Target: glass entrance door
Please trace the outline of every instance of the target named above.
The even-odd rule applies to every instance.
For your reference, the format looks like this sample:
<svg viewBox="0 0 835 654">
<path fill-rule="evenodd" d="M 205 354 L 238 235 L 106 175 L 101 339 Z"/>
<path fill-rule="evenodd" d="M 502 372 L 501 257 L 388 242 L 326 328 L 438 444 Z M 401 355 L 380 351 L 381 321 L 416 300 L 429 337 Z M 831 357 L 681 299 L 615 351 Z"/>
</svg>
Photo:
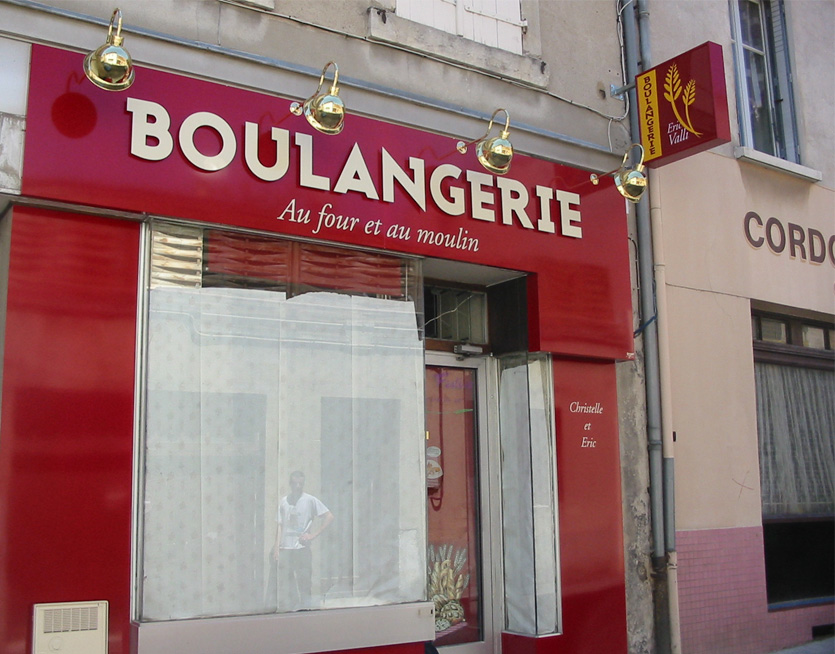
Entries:
<svg viewBox="0 0 835 654">
<path fill-rule="evenodd" d="M 487 416 L 484 388 L 487 365 L 484 360 L 466 360 L 458 363 L 454 358 L 428 358 L 426 370 L 426 403 L 427 425 L 426 441 L 428 522 L 427 585 L 429 599 L 435 603 L 436 629 L 435 645 L 464 654 L 493 652 L 493 598 L 491 577 L 489 493 L 482 492 L 482 485 L 486 488 Z"/>
</svg>

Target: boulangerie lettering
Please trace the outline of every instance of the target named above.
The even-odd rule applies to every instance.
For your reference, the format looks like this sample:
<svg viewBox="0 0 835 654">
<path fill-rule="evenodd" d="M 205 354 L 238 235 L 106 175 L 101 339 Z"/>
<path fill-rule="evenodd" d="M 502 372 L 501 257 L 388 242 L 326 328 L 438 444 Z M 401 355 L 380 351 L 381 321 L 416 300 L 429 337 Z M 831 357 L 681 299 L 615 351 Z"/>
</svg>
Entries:
<svg viewBox="0 0 835 654">
<path fill-rule="evenodd" d="M 339 173 L 330 177 L 317 167 L 314 137 L 271 125 L 267 137 L 261 137 L 259 124 L 246 121 L 243 126 L 243 143 L 238 143 L 241 129 L 215 113 L 202 111 L 181 117 L 178 125 L 161 103 L 128 97 L 126 107 L 131 116 L 130 154 L 148 161 L 163 161 L 172 155 L 176 144 L 189 164 L 210 175 L 235 165 L 243 165 L 257 178 L 265 182 L 275 182 L 286 178 L 294 161 L 298 186 L 341 194 L 360 194 L 372 201 L 395 202 L 398 195 L 406 195 L 425 213 L 429 201 L 447 216 L 464 216 L 469 205 L 471 219 L 503 225 L 518 225 L 527 230 L 577 239 L 582 238 L 581 197 L 568 190 L 539 185 L 528 187 L 522 181 L 474 170 L 464 170 L 452 164 L 440 164 L 428 171 L 424 159 L 409 156 L 408 162 L 399 162 L 383 147 L 377 153 L 363 152 L 358 143 L 353 143 Z M 462 231 L 446 233 L 424 231 L 421 241 L 428 242 L 442 241 L 451 248 L 474 249 L 478 246 Z M 318 218 L 319 228 L 353 229 L 357 223 L 324 209 Z M 196 141 L 197 130 L 212 130 L 221 144 L 218 152 L 202 152 Z M 286 217 L 294 223 L 311 216 L 288 206 Z M 262 155 L 271 161 L 274 155 L 275 163 L 269 166 L 262 164 Z M 290 147 L 297 148 L 294 157 Z M 380 170 L 376 178 L 372 170 Z"/>
</svg>

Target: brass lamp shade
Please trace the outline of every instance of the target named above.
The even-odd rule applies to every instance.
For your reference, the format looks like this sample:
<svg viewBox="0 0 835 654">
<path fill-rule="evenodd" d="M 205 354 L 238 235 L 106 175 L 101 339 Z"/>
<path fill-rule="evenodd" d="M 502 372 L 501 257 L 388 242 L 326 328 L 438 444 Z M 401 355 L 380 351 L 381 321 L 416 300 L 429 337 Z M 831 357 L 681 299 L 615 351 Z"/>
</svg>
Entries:
<svg viewBox="0 0 835 654">
<path fill-rule="evenodd" d="M 477 157 L 482 166 L 493 173 L 500 174 L 505 174 L 509 171 L 511 160 L 513 156 L 513 150 L 512 145 L 507 138 L 507 131 L 503 131 L 500 136 L 487 140 L 480 141 L 477 146 Z"/>
<path fill-rule="evenodd" d="M 478 160 L 485 169 L 496 174 L 503 175 L 509 171 L 513 153 L 512 143 L 508 140 L 510 116 L 506 110 L 500 108 L 495 111 L 491 117 L 487 131 L 483 137 L 477 142 L 476 151 Z M 487 139 L 491 131 L 496 115 L 500 112 L 504 112 L 506 116 L 505 126 L 501 131 L 499 136 Z M 457 148 L 460 153 L 466 153 L 467 145 L 463 142 L 459 142 Z"/>
<path fill-rule="evenodd" d="M 87 78 L 97 86 L 108 91 L 119 91 L 127 89 L 134 81 L 135 73 L 130 55 L 122 46 L 123 39 L 120 34 L 122 22 L 121 11 L 116 8 L 111 19 L 106 43 L 87 55 L 84 61 L 84 71 Z M 116 33 L 112 33 L 116 25 Z"/>
<path fill-rule="evenodd" d="M 647 187 L 647 179 L 643 162 L 644 150 L 640 144 L 633 143 L 624 155 L 622 163 L 620 168 L 602 175 L 592 174 L 590 178 L 593 184 L 598 185 L 600 176 L 612 175 L 614 179 L 616 187 L 622 196 L 634 203 L 639 202 Z M 634 168 L 627 166 L 627 160 L 632 149 L 637 147 L 640 152 L 640 161 L 636 164 Z"/>
<path fill-rule="evenodd" d="M 343 102 L 338 96 L 338 66 L 332 61 L 326 64 L 320 77 L 319 85 L 315 94 L 306 100 L 300 105 L 297 101 L 291 104 L 290 111 L 295 115 L 303 115 L 315 129 L 326 134 L 339 134 L 344 126 L 345 107 Z M 334 66 L 334 79 L 329 91 L 325 93 L 321 92 L 326 72 L 329 66 Z"/>
<path fill-rule="evenodd" d="M 639 202 L 647 187 L 647 178 L 643 171 L 642 166 L 633 170 L 619 171 L 614 176 L 614 181 L 619 192 L 627 199 L 634 203 Z"/>
</svg>

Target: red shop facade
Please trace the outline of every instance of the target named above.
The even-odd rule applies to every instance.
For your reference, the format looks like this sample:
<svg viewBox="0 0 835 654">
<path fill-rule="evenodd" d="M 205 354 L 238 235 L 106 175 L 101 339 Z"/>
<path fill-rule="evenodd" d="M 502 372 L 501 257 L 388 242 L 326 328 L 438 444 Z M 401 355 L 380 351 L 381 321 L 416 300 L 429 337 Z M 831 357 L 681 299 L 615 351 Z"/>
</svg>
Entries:
<svg viewBox="0 0 835 654">
<path fill-rule="evenodd" d="M 94 88 L 83 76 L 81 54 L 33 45 L 21 195 L 4 218 L 9 247 L 0 433 L 0 651 L 128 652 L 423 652 L 426 641 L 464 653 L 626 653 L 626 619 L 615 362 L 634 357 L 626 209 L 613 184 L 591 185 L 588 172 L 516 153 L 506 176 L 482 169 L 472 147 L 462 156 L 453 138 L 350 114 L 340 135 L 320 134 L 282 98 L 149 69 L 138 69 L 133 86 L 118 94 Z M 291 477 L 318 508 L 299 516 L 295 544 L 285 545 L 291 519 L 282 513 L 286 499 L 298 514 Z"/>
</svg>

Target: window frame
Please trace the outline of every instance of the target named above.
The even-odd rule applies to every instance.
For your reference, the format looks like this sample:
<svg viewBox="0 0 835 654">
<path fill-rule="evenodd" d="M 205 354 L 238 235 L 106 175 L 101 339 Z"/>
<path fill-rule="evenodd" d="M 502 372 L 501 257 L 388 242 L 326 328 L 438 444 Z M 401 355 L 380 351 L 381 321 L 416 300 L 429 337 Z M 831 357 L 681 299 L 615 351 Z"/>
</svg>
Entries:
<svg viewBox="0 0 835 654">
<path fill-rule="evenodd" d="M 374 8 L 367 12 L 367 37 L 370 41 L 388 44 L 441 61 L 446 61 L 483 71 L 489 74 L 507 75 L 538 88 L 546 88 L 550 80 L 550 67 L 540 58 L 541 42 L 536 0 L 519 0 L 522 14 L 529 17 L 522 41 L 522 53 L 516 53 L 462 37 L 457 34 L 399 16 L 393 6 Z"/>
<path fill-rule="evenodd" d="M 132 622 L 138 654 L 181 654 L 185 652 L 200 652 L 204 654 L 227 654 L 231 652 L 272 652 L 276 654 L 308 654 L 407 643 L 431 641 L 434 637 L 434 604 L 429 601 L 385 606 L 307 611 L 292 613 L 179 620 L 164 622 Z"/>
<path fill-rule="evenodd" d="M 490 13 L 481 8 L 474 6 L 476 0 L 395 0 L 395 14 L 408 20 L 452 34 L 477 43 L 519 55 L 524 54 L 524 39 L 528 25 L 527 19 L 523 17 L 523 11 L 522 0 L 501 0 L 506 3 L 514 1 L 515 5 L 514 10 L 518 8 L 519 18 L 504 17 L 497 12 Z M 453 24 L 443 27 L 439 26 L 439 20 L 429 23 L 411 18 L 412 12 L 408 10 L 404 12 L 402 3 L 408 3 L 410 10 L 413 6 L 419 6 L 425 8 L 431 3 L 436 7 L 442 7 L 446 5 L 452 5 L 451 14 L 448 10 L 447 14 L 453 17 Z M 513 28 L 518 28 L 518 49 L 503 46 L 499 34 L 502 25 L 507 25 Z M 496 44 L 488 43 L 488 39 L 479 38 L 484 32 L 476 28 L 476 24 L 480 19 L 493 22 L 488 23 L 496 28 Z M 516 41 L 516 30 L 513 30 L 514 36 L 512 40 Z M 466 29 L 471 21 L 473 29 Z M 466 33 L 472 31 L 472 36 Z M 471 14 L 468 21 L 467 14 Z"/>
<path fill-rule="evenodd" d="M 481 626 L 484 639 L 460 646 L 467 651 L 498 652 L 504 625 L 504 587 L 502 577 L 502 544 L 500 536 L 501 515 L 500 468 L 497 460 L 498 446 L 498 406 L 496 394 L 491 391 L 497 387 L 497 368 L 495 359 L 483 357 L 461 358 L 446 352 L 426 350 L 424 361 L 424 368 L 432 366 L 473 370 L 475 374 L 476 419 L 475 424 L 475 459 L 478 465 L 475 482 L 478 488 L 478 515 L 480 551 L 482 602 L 490 608 L 481 615 Z M 430 641 L 436 640 L 434 634 Z"/>
<path fill-rule="evenodd" d="M 424 333 L 427 349 L 437 349 L 451 351 L 454 344 L 465 343 L 479 346 L 484 354 L 491 350 L 490 334 L 488 318 L 489 312 L 489 301 L 487 289 L 483 287 L 464 285 L 452 285 L 445 283 L 435 283 L 425 279 L 423 289 L 424 313 Z M 471 319 L 475 317 L 477 325 L 474 329 L 480 331 L 482 338 L 473 341 L 471 329 L 468 333 L 467 328 L 460 328 L 458 324 L 462 315 L 469 311 L 467 318 Z M 451 309 L 442 309 L 439 298 L 443 293 L 457 293 L 463 298 Z M 441 331 L 444 325 L 441 319 L 446 316 L 457 324 L 447 328 L 455 334 L 446 337 Z M 476 298 L 481 304 L 481 310 L 470 310 L 469 301 Z M 437 322 L 440 327 L 432 324 Z"/>
<path fill-rule="evenodd" d="M 832 325 L 818 320 L 809 320 L 776 313 L 753 310 L 752 315 L 753 349 L 755 362 L 827 370 L 831 370 L 835 361 L 835 331 Z M 759 323 L 762 318 L 783 322 L 786 326 L 787 343 L 778 343 L 763 341 L 760 336 Z M 802 345 L 802 326 L 820 327 L 824 329 L 826 342 L 825 350 Z"/>
<path fill-rule="evenodd" d="M 789 29 L 783 0 L 729 0 L 731 17 L 732 44 L 735 62 L 739 140 L 743 150 L 750 150 L 758 154 L 795 164 L 801 164 L 801 152 L 798 134 L 793 85 L 793 67 L 788 44 Z M 746 81 L 749 73 L 745 60 L 745 51 L 751 51 L 762 56 L 766 72 L 766 81 L 770 122 L 769 128 L 773 153 L 763 150 L 755 144 L 751 115 L 751 102 Z M 763 40 L 763 49 L 759 51 L 743 43 L 741 14 L 739 2 L 750 2 L 758 7 Z M 775 48 L 774 33 L 780 33 L 783 49 L 779 51 Z M 772 23 L 775 17 L 779 19 L 779 26 Z M 774 97 L 778 90 L 781 97 Z M 751 159 L 759 159 L 755 154 Z"/>
</svg>

